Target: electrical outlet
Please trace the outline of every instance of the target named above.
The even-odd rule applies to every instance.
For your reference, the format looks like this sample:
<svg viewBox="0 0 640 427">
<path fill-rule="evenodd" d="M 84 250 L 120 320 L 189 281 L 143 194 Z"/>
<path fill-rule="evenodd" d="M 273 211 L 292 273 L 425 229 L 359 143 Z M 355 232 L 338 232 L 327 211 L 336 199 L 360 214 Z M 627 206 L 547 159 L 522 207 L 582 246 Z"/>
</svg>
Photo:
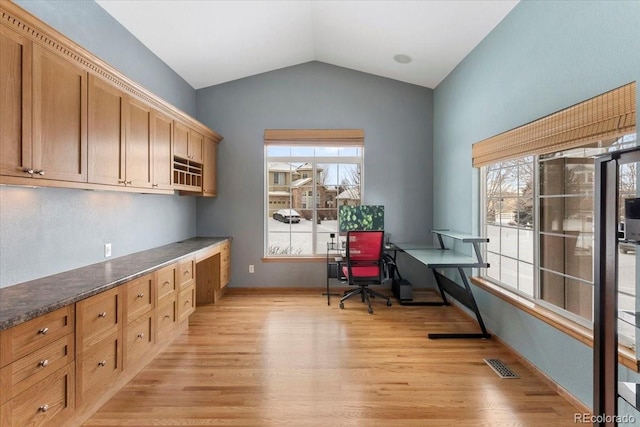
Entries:
<svg viewBox="0 0 640 427">
<path fill-rule="evenodd" d="M 111 243 L 106 243 L 104 246 L 104 255 L 106 259 L 112 255 L 112 247 Z"/>
<path fill-rule="evenodd" d="M 249 273 L 253 273 L 255 272 L 254 269 L 254 265 L 249 265 Z"/>
</svg>

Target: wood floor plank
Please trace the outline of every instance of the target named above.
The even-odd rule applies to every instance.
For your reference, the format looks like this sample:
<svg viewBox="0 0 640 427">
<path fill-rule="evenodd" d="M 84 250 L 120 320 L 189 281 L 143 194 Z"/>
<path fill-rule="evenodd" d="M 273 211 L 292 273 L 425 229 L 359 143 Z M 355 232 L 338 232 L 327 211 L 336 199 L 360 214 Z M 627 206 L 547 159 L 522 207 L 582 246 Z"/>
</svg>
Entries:
<svg viewBox="0 0 640 427">
<path fill-rule="evenodd" d="M 216 305 L 200 306 L 191 317 L 189 331 L 180 336 L 137 376 L 86 422 L 86 426 L 462 426 L 575 426 L 574 414 L 583 411 L 572 406 L 525 366 L 507 349 L 496 340 L 428 340 L 426 334 L 434 332 L 475 332 L 478 326 L 452 307 L 388 306 L 374 300 L 374 315 L 368 315 L 365 305 L 356 300 L 347 301 L 342 311 L 336 302 L 329 307 L 319 292 L 242 292 L 231 289 Z M 519 379 L 501 379 L 482 360 L 486 358 L 499 358 L 519 375 Z"/>
</svg>

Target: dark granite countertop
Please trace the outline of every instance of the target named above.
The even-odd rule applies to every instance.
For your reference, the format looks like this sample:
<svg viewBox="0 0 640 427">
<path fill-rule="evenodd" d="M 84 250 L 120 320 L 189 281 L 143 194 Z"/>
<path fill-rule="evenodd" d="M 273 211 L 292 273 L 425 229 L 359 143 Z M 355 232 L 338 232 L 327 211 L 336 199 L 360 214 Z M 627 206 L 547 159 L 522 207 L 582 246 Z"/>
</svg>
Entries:
<svg viewBox="0 0 640 427">
<path fill-rule="evenodd" d="M 197 237 L 94 264 L 0 289 L 0 330 L 4 330 L 112 288 L 172 263 L 178 259 L 206 248 L 220 244 L 230 238 L 224 237 Z"/>
</svg>

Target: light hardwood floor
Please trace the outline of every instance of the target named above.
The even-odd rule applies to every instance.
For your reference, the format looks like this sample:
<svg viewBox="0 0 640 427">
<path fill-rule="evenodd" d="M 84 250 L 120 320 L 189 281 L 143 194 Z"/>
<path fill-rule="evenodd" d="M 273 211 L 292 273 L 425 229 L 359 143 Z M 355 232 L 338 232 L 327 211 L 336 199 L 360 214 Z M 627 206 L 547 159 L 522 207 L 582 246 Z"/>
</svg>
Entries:
<svg viewBox="0 0 640 427">
<path fill-rule="evenodd" d="M 475 332 L 478 326 L 454 307 L 411 307 L 374 301 L 375 314 L 369 315 L 364 304 L 357 299 L 349 300 L 341 311 L 335 297 L 329 307 L 319 291 L 238 292 L 232 289 L 216 305 L 202 306 L 192 315 L 189 331 L 179 337 L 133 380 L 87 421 L 86 426 L 413 426 L 575 426 L 574 414 L 580 412 L 518 361 L 514 355 L 496 340 L 428 340 L 427 332 Z M 501 379 L 483 362 L 483 358 L 499 358 L 519 375 L 520 379 Z"/>
</svg>

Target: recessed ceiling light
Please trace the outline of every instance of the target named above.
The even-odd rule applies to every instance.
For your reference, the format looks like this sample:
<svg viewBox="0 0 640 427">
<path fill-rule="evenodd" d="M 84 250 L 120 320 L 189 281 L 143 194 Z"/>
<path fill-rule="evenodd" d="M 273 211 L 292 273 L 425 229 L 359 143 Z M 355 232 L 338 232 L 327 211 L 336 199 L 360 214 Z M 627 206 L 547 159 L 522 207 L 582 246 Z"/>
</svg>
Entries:
<svg viewBox="0 0 640 427">
<path fill-rule="evenodd" d="M 412 59 L 409 55 L 403 54 L 397 54 L 393 57 L 395 61 L 401 64 L 406 64 L 411 62 L 413 60 Z"/>
</svg>

